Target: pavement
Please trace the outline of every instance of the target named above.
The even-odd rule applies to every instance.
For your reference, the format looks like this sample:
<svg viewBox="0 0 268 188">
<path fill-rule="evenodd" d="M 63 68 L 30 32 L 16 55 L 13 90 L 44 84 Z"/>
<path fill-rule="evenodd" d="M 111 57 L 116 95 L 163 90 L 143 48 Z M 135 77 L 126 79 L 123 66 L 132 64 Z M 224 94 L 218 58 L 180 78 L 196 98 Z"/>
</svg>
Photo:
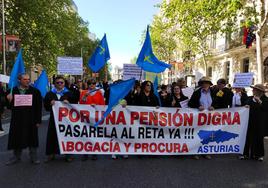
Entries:
<svg viewBox="0 0 268 188">
<path fill-rule="evenodd" d="M 44 188 L 64 187 L 65 188 L 71 187 L 80 188 L 92 187 L 97 188 L 109 187 L 116 188 L 148 187 L 159 188 L 167 187 L 170 188 L 174 187 L 191 188 L 243 188 L 268 187 L 268 157 L 266 156 L 262 162 L 247 160 L 238 160 L 236 155 L 222 155 L 212 156 L 212 160 L 207 160 L 203 158 L 199 160 L 195 160 L 190 156 L 145 156 L 141 158 L 135 156 L 131 156 L 127 159 L 112 160 L 110 155 L 101 156 L 95 161 L 90 160 L 86 161 L 82 161 L 80 156 L 74 156 L 74 161 L 70 163 L 65 162 L 64 157 L 60 156 L 56 160 L 49 163 L 43 163 L 46 158 L 45 153 L 45 147 L 48 118 L 48 114 L 44 114 L 42 125 L 39 130 L 39 136 L 40 146 L 38 152 L 42 164 L 34 165 L 29 162 L 28 151 L 24 151 L 22 158 L 22 162 L 11 166 L 6 166 L 5 163 L 11 155 L 11 151 L 7 151 L 7 146 L 9 119 L 8 115 L 4 121 L 5 134 L 0 135 L 0 187 L 22 188 L 26 187 L 29 188 L 33 187 Z M 265 149 L 268 150 L 268 141 L 265 139 Z"/>
</svg>

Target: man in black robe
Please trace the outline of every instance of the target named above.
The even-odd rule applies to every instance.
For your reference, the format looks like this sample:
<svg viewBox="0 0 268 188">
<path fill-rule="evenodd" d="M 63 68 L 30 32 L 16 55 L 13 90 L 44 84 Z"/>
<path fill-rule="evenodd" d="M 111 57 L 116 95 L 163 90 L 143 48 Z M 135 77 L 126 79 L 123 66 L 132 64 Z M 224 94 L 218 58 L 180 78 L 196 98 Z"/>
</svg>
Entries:
<svg viewBox="0 0 268 188">
<path fill-rule="evenodd" d="M 48 157 L 46 161 L 44 162 L 48 162 L 55 159 L 55 155 L 60 153 L 59 146 L 56 129 L 52 107 L 55 103 L 55 101 L 62 101 L 66 103 L 78 103 L 78 102 L 71 92 L 65 87 L 65 80 L 62 76 L 57 76 L 55 79 L 55 83 L 54 81 L 55 86 L 52 90 L 47 93 L 44 99 L 44 106 L 46 110 L 50 112 L 50 115 L 48 129 L 47 133 L 46 150 L 46 154 Z M 72 159 L 70 155 L 66 155 L 66 161 L 71 163 Z"/>
<path fill-rule="evenodd" d="M 40 126 L 42 118 L 42 98 L 40 92 L 36 89 L 30 86 L 30 79 L 28 74 L 20 74 L 18 77 L 19 86 L 15 87 L 11 91 L 7 96 L 9 102 L 9 106 L 12 112 L 11 117 L 10 128 L 8 142 L 8 150 L 13 150 L 13 157 L 5 164 L 8 165 L 14 164 L 20 162 L 21 158 L 22 150 L 28 147 L 31 161 L 34 164 L 39 164 L 40 162 L 37 157 L 37 149 L 39 145 L 38 138 L 38 127 Z"/>
<path fill-rule="evenodd" d="M 227 81 L 224 79 L 222 78 L 217 81 L 217 86 L 214 88 L 212 93 L 213 97 L 213 102 L 212 106 L 216 109 L 228 108 L 232 106 L 232 101 L 233 95 L 232 91 L 228 88 L 226 87 Z"/>
</svg>

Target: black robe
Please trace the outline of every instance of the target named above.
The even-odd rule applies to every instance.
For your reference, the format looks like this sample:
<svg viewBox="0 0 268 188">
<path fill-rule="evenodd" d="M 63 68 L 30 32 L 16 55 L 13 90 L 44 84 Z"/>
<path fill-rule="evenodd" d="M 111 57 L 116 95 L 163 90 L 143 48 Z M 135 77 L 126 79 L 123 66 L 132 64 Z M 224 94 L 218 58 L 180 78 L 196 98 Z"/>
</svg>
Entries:
<svg viewBox="0 0 268 188">
<path fill-rule="evenodd" d="M 223 94 L 221 95 L 223 96 L 217 96 L 217 94 L 219 91 L 219 89 L 214 89 L 212 95 L 213 99 L 213 103 L 212 106 L 216 109 L 227 108 L 232 106 L 232 100 L 233 94 L 231 90 L 225 87 L 221 90 Z"/>
<path fill-rule="evenodd" d="M 196 90 L 195 90 L 190 99 L 188 103 L 188 106 L 191 108 L 199 108 L 200 106 L 201 90 L 203 89 L 199 88 Z M 210 89 L 210 93 L 212 101 L 211 107 L 212 105 L 213 107 L 213 92 L 211 88 Z"/>
<path fill-rule="evenodd" d="M 77 101 L 71 92 L 67 92 L 62 95 L 64 96 L 61 96 L 60 100 L 58 99 L 56 94 L 51 91 L 47 93 L 44 99 L 44 106 L 46 110 L 50 112 L 50 116 L 48 128 L 47 132 L 46 149 L 46 155 L 58 154 L 60 153 L 58 141 L 55 124 L 54 117 L 52 109 L 51 102 L 52 100 L 59 101 L 67 100 L 71 103 L 75 103 Z"/>
<path fill-rule="evenodd" d="M 242 92 L 241 95 L 241 100 L 240 98 L 241 104 L 242 105 L 237 105 L 233 106 L 233 105 L 232 103 L 232 107 L 237 107 L 245 106 L 246 105 L 248 101 L 248 97 L 246 93 Z"/>
<path fill-rule="evenodd" d="M 184 101 L 188 99 L 189 98 L 185 96 L 181 96 L 180 98 L 175 97 L 177 96 L 172 95 L 168 98 L 167 107 L 175 107 L 181 108 L 181 106 L 180 102 Z M 176 106 L 172 106 L 172 102 L 174 98 L 176 102 L 175 105 Z"/>
<path fill-rule="evenodd" d="M 264 155 L 264 143 L 263 138 L 265 134 L 265 126 L 266 122 L 265 119 L 268 113 L 267 98 L 263 96 L 261 97 L 262 103 L 262 104 L 257 103 L 253 101 L 253 97 L 249 97 L 247 104 L 250 106 L 249 119 L 248 127 L 245 146 L 244 151 L 244 155 L 246 155 L 251 158 L 256 157 L 263 157 Z"/>
<path fill-rule="evenodd" d="M 137 95 L 137 97 L 135 99 L 134 105 L 141 106 L 155 106 L 155 107 L 160 105 L 158 99 L 152 91 L 147 97 L 144 92 L 141 91 L 139 95 Z"/>
<path fill-rule="evenodd" d="M 19 106 L 15 107 L 14 104 L 14 95 L 19 95 L 19 89 L 16 87 L 13 88 L 13 99 L 9 105 L 9 107 L 11 110 L 11 115 L 10 128 L 8 142 L 8 148 L 9 150 L 14 149 L 23 149 L 29 147 L 37 147 L 39 146 L 38 135 L 38 129 L 36 125 L 37 124 L 41 124 L 42 118 L 42 98 L 40 92 L 36 89 L 30 86 L 27 90 L 25 94 L 33 95 L 32 96 L 32 106 Z"/>
<path fill-rule="evenodd" d="M 161 106 L 164 107 L 169 107 L 170 106 L 170 102 L 171 94 L 167 93 L 167 94 L 164 98 L 162 95 L 163 91 L 160 91 L 159 94 L 160 99 L 161 103 Z"/>
</svg>

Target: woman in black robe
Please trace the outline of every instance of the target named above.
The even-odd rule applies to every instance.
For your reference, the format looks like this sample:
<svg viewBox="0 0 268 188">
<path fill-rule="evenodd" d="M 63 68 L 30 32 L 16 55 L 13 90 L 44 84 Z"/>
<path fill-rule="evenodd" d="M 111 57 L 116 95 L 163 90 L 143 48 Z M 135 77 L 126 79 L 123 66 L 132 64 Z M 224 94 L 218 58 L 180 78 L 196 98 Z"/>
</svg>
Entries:
<svg viewBox="0 0 268 188">
<path fill-rule="evenodd" d="M 141 106 L 160 106 L 159 102 L 156 95 L 154 94 L 153 87 L 152 83 L 149 81 L 144 81 L 142 84 L 141 88 L 141 92 L 137 96 L 135 99 L 134 105 Z"/>
<path fill-rule="evenodd" d="M 247 133 L 245 146 L 243 156 L 240 156 L 240 159 L 254 159 L 259 161 L 263 161 L 264 153 L 264 143 L 263 138 L 265 134 L 265 123 L 266 123 L 265 119 L 268 113 L 268 103 L 267 99 L 264 94 L 265 92 L 265 87 L 261 84 L 257 84 L 254 86 L 252 86 L 253 90 L 253 96 L 249 97 L 247 104 L 250 108 L 249 115 L 249 120 Z"/>
<path fill-rule="evenodd" d="M 55 155 L 60 153 L 58 140 L 56 130 L 53 112 L 52 107 L 55 103 L 55 101 L 63 101 L 67 103 L 73 103 L 73 96 L 71 92 L 67 89 L 65 87 L 65 81 L 63 77 L 59 76 L 55 78 L 55 88 L 52 88 L 52 90 L 46 94 L 45 98 L 44 99 L 44 106 L 46 110 L 50 112 L 50 116 L 47 134 L 46 149 L 46 155 L 48 155 L 46 162 L 50 161 L 55 159 Z M 67 154 L 66 159 L 69 163 L 72 159 Z"/>
<path fill-rule="evenodd" d="M 178 85 L 177 83 L 173 85 L 172 89 L 171 96 L 168 101 L 168 107 L 177 107 L 181 108 L 182 106 L 181 107 L 181 102 L 186 100 L 189 98 L 187 97 L 183 94 L 179 84 Z"/>
</svg>

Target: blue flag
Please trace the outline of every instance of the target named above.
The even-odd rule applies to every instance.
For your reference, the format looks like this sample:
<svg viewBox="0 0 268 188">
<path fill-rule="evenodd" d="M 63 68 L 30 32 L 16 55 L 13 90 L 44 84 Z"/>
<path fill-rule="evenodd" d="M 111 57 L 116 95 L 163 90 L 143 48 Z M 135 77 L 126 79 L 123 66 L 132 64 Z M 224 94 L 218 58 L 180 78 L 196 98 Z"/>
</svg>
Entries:
<svg viewBox="0 0 268 188">
<path fill-rule="evenodd" d="M 161 107 L 162 105 L 161 106 L 161 101 L 158 91 L 158 75 L 156 75 L 154 80 L 153 87 L 155 96 L 158 98 L 159 104 Z"/>
<path fill-rule="evenodd" d="M 24 60 L 23 62 L 22 54 L 22 50 L 21 48 L 18 54 L 14 65 L 13 66 L 11 73 L 9 82 L 8 86 L 11 90 L 14 86 L 15 88 L 18 84 L 18 78 L 17 78 L 19 74 L 24 73 L 25 73 Z"/>
<path fill-rule="evenodd" d="M 150 36 L 149 31 L 149 25 L 147 28 L 146 37 L 143 45 L 137 60 L 136 64 L 139 66 L 145 71 L 157 73 L 163 72 L 166 68 L 170 68 L 172 66 L 170 65 L 158 60 L 156 56 L 153 53 Z"/>
<path fill-rule="evenodd" d="M 107 117 L 112 110 L 113 107 L 118 104 L 120 100 L 124 98 L 130 91 L 134 86 L 135 82 L 135 78 L 133 78 L 128 80 L 119 82 L 120 83 L 111 84 L 110 87 L 109 103 L 107 108 L 103 116 L 95 125 L 96 126 Z"/>
<path fill-rule="evenodd" d="M 106 37 L 106 33 L 100 42 L 100 43 L 97 47 L 95 51 L 89 60 L 88 63 L 89 68 L 94 72 L 98 72 L 106 63 L 110 58 L 110 55 L 107 41 Z"/>
<path fill-rule="evenodd" d="M 39 77 L 34 83 L 34 87 L 39 90 L 43 98 L 44 98 L 46 94 L 49 90 L 49 85 L 48 85 L 49 83 L 47 75 L 45 70 L 43 70 Z"/>
</svg>

